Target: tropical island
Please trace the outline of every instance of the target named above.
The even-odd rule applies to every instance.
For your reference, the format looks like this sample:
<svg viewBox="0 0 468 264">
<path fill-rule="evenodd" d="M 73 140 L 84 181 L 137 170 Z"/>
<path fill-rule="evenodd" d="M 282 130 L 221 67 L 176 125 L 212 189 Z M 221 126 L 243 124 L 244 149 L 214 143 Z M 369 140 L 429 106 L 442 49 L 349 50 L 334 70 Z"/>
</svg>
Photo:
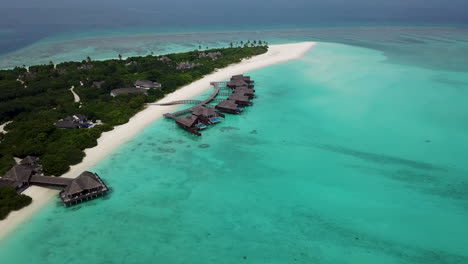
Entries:
<svg viewBox="0 0 468 264">
<path fill-rule="evenodd" d="M 124 59 L 119 54 L 118 59 L 95 61 L 88 57 L 80 62 L 66 62 L 58 64 L 39 65 L 0 71 L 0 122 L 2 126 L 0 132 L 0 175 L 4 175 L 24 157 L 38 157 L 42 174 L 50 176 L 60 176 L 69 170 L 70 166 L 80 163 L 85 156 L 85 149 L 94 147 L 102 133 L 111 130 L 116 126 L 127 123 L 129 119 L 144 108 L 146 104 L 154 102 L 175 91 L 179 88 L 195 81 L 216 70 L 269 51 L 265 41 L 247 41 L 227 48 L 200 50 L 157 56 L 153 54 L 141 57 L 131 57 Z M 31 198 L 18 193 L 4 181 L 0 186 L 0 219 L 5 218 L 11 210 L 17 210 L 31 202 Z"/>
</svg>

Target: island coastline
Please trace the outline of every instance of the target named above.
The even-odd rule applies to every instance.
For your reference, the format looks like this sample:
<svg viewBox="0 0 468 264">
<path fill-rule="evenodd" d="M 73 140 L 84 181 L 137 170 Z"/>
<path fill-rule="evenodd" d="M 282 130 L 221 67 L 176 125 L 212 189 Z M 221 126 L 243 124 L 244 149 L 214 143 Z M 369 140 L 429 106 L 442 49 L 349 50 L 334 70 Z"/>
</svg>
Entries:
<svg viewBox="0 0 468 264">
<path fill-rule="evenodd" d="M 173 101 L 193 98 L 210 88 L 210 82 L 226 80 L 233 75 L 241 74 L 264 67 L 300 58 L 312 48 L 317 43 L 313 42 L 302 42 L 290 44 L 271 45 L 267 53 L 259 55 L 219 70 L 185 86 L 166 96 L 156 103 L 164 103 Z M 163 114 L 175 110 L 178 106 L 160 106 L 149 104 L 146 108 L 135 115 L 125 124 L 117 126 L 111 131 L 104 132 L 98 140 L 98 146 L 85 150 L 86 155 L 82 162 L 71 167 L 71 169 L 61 177 L 74 178 L 84 170 L 88 170 L 116 149 L 123 143 L 129 140 L 150 124 L 163 117 Z M 0 240 L 3 239 L 20 225 L 29 219 L 38 211 L 49 203 L 58 193 L 59 191 L 35 186 L 32 186 L 23 193 L 33 198 L 33 202 L 29 206 L 18 211 L 11 212 L 9 216 L 0 222 Z"/>
</svg>

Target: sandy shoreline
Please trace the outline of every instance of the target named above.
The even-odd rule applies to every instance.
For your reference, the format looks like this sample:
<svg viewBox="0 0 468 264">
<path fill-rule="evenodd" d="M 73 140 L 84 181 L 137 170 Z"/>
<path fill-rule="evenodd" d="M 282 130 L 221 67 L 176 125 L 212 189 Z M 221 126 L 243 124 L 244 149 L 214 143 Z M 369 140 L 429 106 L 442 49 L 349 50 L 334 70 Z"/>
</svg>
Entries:
<svg viewBox="0 0 468 264">
<path fill-rule="evenodd" d="M 300 43 L 277 45 L 271 45 L 267 53 L 245 60 L 240 63 L 223 68 L 168 95 L 158 102 L 161 103 L 192 98 L 200 94 L 210 88 L 209 83 L 215 81 L 222 81 L 231 77 L 232 75 L 241 74 L 267 66 L 284 62 L 300 58 L 316 44 L 312 42 L 304 42 Z M 72 167 L 63 177 L 73 178 L 83 171 L 89 169 L 125 142 L 134 136 L 148 125 L 161 118 L 164 114 L 173 110 L 179 106 L 163 106 L 149 105 L 142 111 L 132 117 L 128 123 L 116 127 L 111 131 L 103 133 L 98 140 L 98 146 L 85 150 L 86 156 L 82 162 Z M 4 238 L 8 233 L 14 230 L 17 226 L 26 221 L 36 212 L 47 204 L 56 197 L 59 191 L 33 186 L 23 193 L 33 198 L 32 204 L 22 210 L 13 212 L 4 220 L 0 222 L 0 239 Z"/>
</svg>

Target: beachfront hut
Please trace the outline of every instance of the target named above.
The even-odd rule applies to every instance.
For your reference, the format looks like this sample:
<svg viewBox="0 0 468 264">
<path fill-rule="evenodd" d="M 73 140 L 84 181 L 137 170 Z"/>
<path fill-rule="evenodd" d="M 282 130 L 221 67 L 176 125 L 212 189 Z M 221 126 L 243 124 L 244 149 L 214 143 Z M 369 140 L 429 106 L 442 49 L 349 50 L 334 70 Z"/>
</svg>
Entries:
<svg viewBox="0 0 468 264">
<path fill-rule="evenodd" d="M 85 171 L 76 178 L 72 180 L 70 184 L 61 191 L 59 195 L 65 205 L 70 205 L 79 203 L 88 200 L 93 199 L 99 196 L 105 195 L 109 190 L 109 189 L 98 175 L 89 171 Z"/>
<path fill-rule="evenodd" d="M 8 187 L 15 188 L 18 192 L 18 186 L 17 182 L 11 179 L 0 178 L 0 188 L 3 187 Z"/>
<path fill-rule="evenodd" d="M 60 120 L 53 124 L 57 127 L 65 129 L 70 129 L 87 128 L 88 126 L 88 120 L 86 116 L 81 114 L 76 114 L 72 116 L 68 116 Z"/>
<path fill-rule="evenodd" d="M 235 101 L 229 100 L 225 100 L 215 106 L 216 109 L 223 112 L 234 114 L 239 114 L 244 110 L 235 103 Z"/>
<path fill-rule="evenodd" d="M 137 80 L 135 83 L 135 87 L 138 88 L 144 89 L 148 90 L 154 88 L 160 88 L 163 86 L 160 83 L 151 81 L 149 80 Z"/>
<path fill-rule="evenodd" d="M 38 164 L 39 158 L 37 157 L 31 156 L 27 156 L 21 160 L 20 163 L 20 164 L 25 165 L 34 166 Z"/>
<path fill-rule="evenodd" d="M 232 94 L 228 99 L 233 101 L 238 105 L 242 107 L 249 106 L 253 105 L 252 104 L 252 103 L 248 96 L 243 95 L 239 94 Z"/>
<path fill-rule="evenodd" d="M 201 134 L 199 131 L 204 129 L 208 126 L 202 122 L 200 116 L 197 116 L 192 114 L 184 117 L 179 117 L 175 119 L 176 123 L 182 128 L 187 131 L 196 135 L 201 136 Z"/>
<path fill-rule="evenodd" d="M 192 114 L 199 117 L 201 121 L 205 124 L 213 124 L 221 122 L 221 117 L 225 117 L 224 115 L 216 111 L 215 109 L 203 106 L 197 106 L 193 108 L 192 109 Z"/>
<path fill-rule="evenodd" d="M 17 190 L 22 190 L 26 189 L 29 185 L 29 182 L 31 177 L 34 173 L 33 169 L 28 166 L 19 164 L 14 166 L 3 176 L 4 179 L 8 179 L 13 181 L 17 184 L 16 185 Z"/>
<path fill-rule="evenodd" d="M 102 85 L 106 82 L 104 81 L 95 81 L 92 83 L 92 87 L 95 88 L 100 88 L 98 89 L 102 88 Z"/>
<path fill-rule="evenodd" d="M 111 89 L 110 95 L 114 97 L 123 94 L 142 94 L 147 95 L 147 90 L 145 89 L 138 88 L 132 87 L 128 87 L 130 88 L 120 88 L 112 90 Z"/>
</svg>

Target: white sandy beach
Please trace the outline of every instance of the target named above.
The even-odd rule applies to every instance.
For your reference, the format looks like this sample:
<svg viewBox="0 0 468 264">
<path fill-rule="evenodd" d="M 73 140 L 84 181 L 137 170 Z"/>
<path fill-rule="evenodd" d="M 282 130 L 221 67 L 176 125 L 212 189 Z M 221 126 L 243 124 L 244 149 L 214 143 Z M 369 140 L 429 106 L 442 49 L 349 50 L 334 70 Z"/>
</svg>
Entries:
<svg viewBox="0 0 468 264">
<path fill-rule="evenodd" d="M 223 81 L 229 79 L 232 75 L 241 74 L 267 66 L 284 62 L 300 58 L 317 43 L 312 42 L 304 42 L 300 43 L 276 45 L 271 45 L 267 53 L 245 60 L 237 64 L 219 70 L 172 93 L 162 99 L 157 103 L 162 103 L 193 98 L 210 88 L 210 82 L 217 81 Z M 164 106 L 148 105 L 144 110 L 132 117 L 128 123 L 116 127 L 111 131 L 102 134 L 98 141 L 98 145 L 93 148 L 85 150 L 86 156 L 81 163 L 71 167 L 70 171 L 63 175 L 62 177 L 74 178 L 83 171 L 89 169 L 117 148 L 123 143 L 127 141 L 147 126 L 163 116 L 164 114 L 173 110 L 178 106 Z M 26 221 L 36 212 L 52 200 L 57 198 L 58 191 L 40 187 L 32 186 L 23 193 L 33 198 L 32 204 L 22 210 L 13 212 L 4 220 L 0 222 L 0 239 L 13 230 L 22 223 Z M 112 179 L 103 175 L 105 180 L 112 181 Z"/>
</svg>

